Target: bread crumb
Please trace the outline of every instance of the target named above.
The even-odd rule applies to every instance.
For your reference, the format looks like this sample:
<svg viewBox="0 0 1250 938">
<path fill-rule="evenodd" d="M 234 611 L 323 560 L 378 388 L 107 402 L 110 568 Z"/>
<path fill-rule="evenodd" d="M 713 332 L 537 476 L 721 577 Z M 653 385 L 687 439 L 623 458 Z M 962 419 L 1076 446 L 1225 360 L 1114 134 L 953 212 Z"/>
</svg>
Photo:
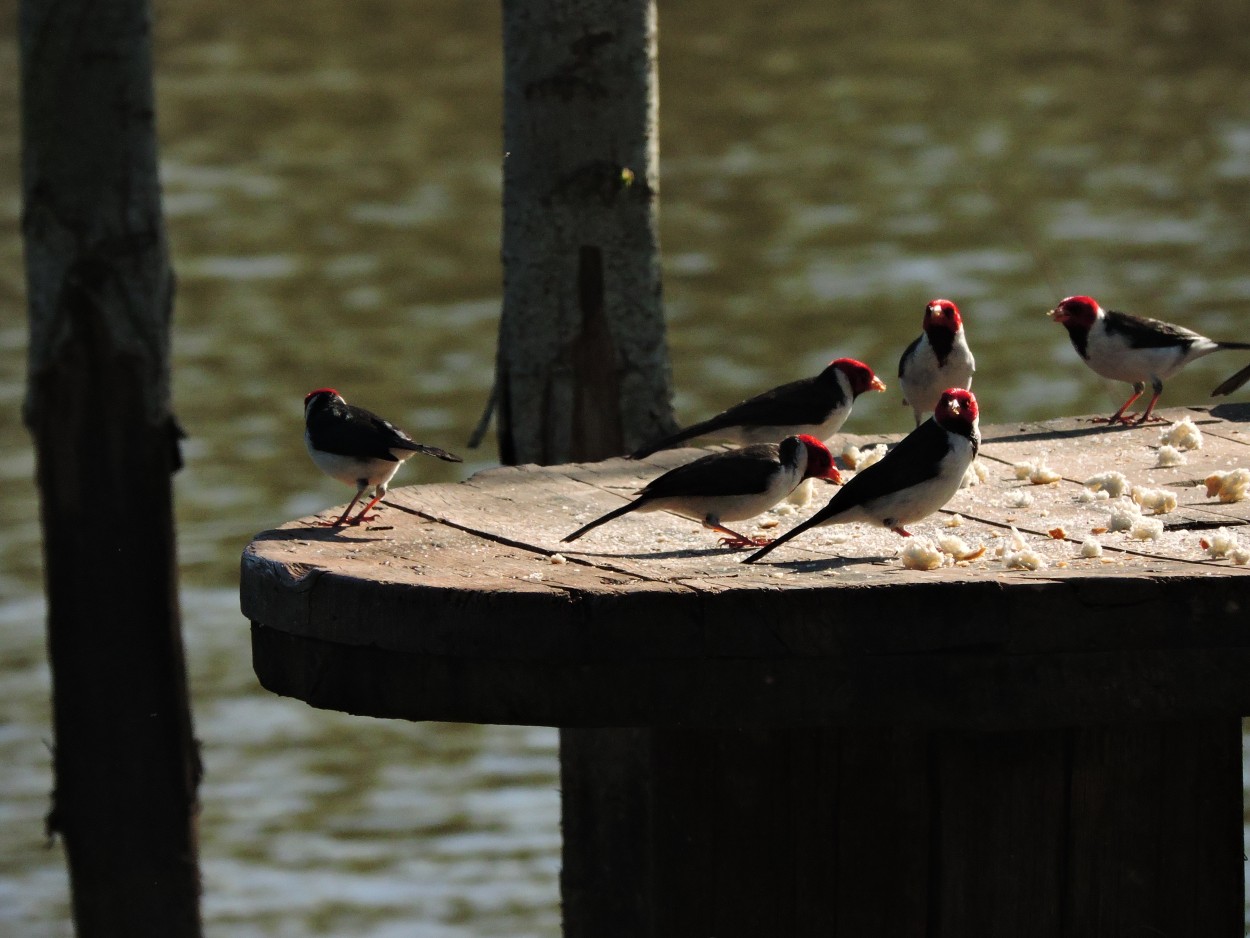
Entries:
<svg viewBox="0 0 1250 938">
<path fill-rule="evenodd" d="M 562 565 L 568 563 L 567 558 L 557 552 L 549 556 L 550 564 L 557 565 Z"/>
<path fill-rule="evenodd" d="M 1026 548 L 1021 550 L 1017 550 L 1006 553 L 1003 558 L 1004 566 L 1009 569 L 1019 569 L 1031 571 L 1041 570 L 1047 568 L 1047 561 L 1037 552 L 1031 549 Z"/>
<path fill-rule="evenodd" d="M 1157 455 L 1156 468 L 1166 468 L 1184 465 L 1187 461 L 1187 456 L 1171 444 L 1165 444 L 1160 446 Z"/>
<path fill-rule="evenodd" d="M 860 471 L 880 461 L 886 454 L 889 448 L 884 444 L 877 444 L 859 451 L 858 465 L 855 468 Z"/>
<path fill-rule="evenodd" d="M 837 454 L 847 468 L 854 470 L 858 467 L 860 456 L 860 451 L 857 445 L 848 443 L 843 446 L 841 452 Z"/>
<path fill-rule="evenodd" d="M 802 481 L 785 499 L 785 503 L 790 504 L 798 508 L 803 508 L 811 501 L 813 492 L 813 479 L 809 478 Z"/>
<path fill-rule="evenodd" d="M 1030 506 L 1034 500 L 1033 495 L 1027 491 L 1021 488 L 1017 488 L 1008 491 L 1006 498 L 1007 507 L 1014 508 L 1022 508 Z"/>
<path fill-rule="evenodd" d="M 1200 449 L 1204 443 L 1200 429 L 1193 422 L 1192 418 L 1187 416 L 1177 423 L 1172 424 L 1161 433 L 1160 439 L 1161 443 L 1173 446 L 1179 450 Z"/>
<path fill-rule="evenodd" d="M 1239 502 L 1245 498 L 1250 487 L 1250 469 L 1244 468 L 1237 468 L 1226 472 L 1217 471 L 1206 477 L 1205 482 L 1208 498 L 1218 496 L 1220 502 L 1225 503 Z"/>
<path fill-rule="evenodd" d="M 762 521 L 757 524 L 758 529 L 769 529 L 777 527 L 780 522 L 774 518 L 769 520 Z"/>
<path fill-rule="evenodd" d="M 961 481 L 960 488 L 965 488 L 975 486 L 984 483 L 988 478 L 988 472 L 979 460 L 974 460 L 967 468 Z"/>
<path fill-rule="evenodd" d="M 917 570 L 931 570 L 942 566 L 945 561 L 943 553 L 925 536 L 913 537 L 903 549 L 901 555 L 903 565 L 906 569 Z"/>
<path fill-rule="evenodd" d="M 1059 482 L 1062 477 L 1058 472 L 1043 463 L 1039 463 L 1030 474 L 1028 477 L 1030 483 L 1036 485 L 1053 484 Z"/>
<path fill-rule="evenodd" d="M 1080 545 L 1079 554 L 1081 558 L 1091 559 L 1101 557 L 1103 552 L 1101 544 L 1096 537 L 1091 536 L 1085 538 Z"/>
<path fill-rule="evenodd" d="M 956 561 L 968 561 L 981 557 L 985 552 L 986 548 L 983 544 L 976 548 L 971 548 L 958 536 L 947 534 L 938 538 L 937 544 L 939 549 L 945 554 L 949 555 Z"/>
<path fill-rule="evenodd" d="M 1162 514 L 1172 512 L 1177 506 L 1177 497 L 1175 493 L 1164 489 L 1153 489 L 1142 486 L 1133 486 L 1131 494 L 1132 500 L 1145 509 L 1155 514 Z"/>
<path fill-rule="evenodd" d="M 1141 518 L 1141 507 L 1131 500 L 1121 498 L 1112 506 L 1109 521 L 1108 528 L 1110 532 L 1131 531 L 1136 522 Z"/>
<path fill-rule="evenodd" d="M 1245 565 L 1250 562 L 1250 549 L 1239 547 L 1229 552 L 1229 558 L 1232 563 L 1239 565 Z"/>
<path fill-rule="evenodd" d="M 1052 539 L 1061 540 L 1065 539 L 1067 535 L 1065 530 L 1061 527 L 1056 527 L 1048 531 L 1048 534 Z"/>
<path fill-rule="evenodd" d="M 1161 520 L 1150 518 L 1139 517 L 1129 531 L 1129 536 L 1134 539 L 1143 540 L 1158 540 L 1163 534 L 1164 526 Z"/>
<path fill-rule="evenodd" d="M 1027 480 L 1037 468 L 1035 463 L 1026 461 L 1013 464 L 1013 468 L 1016 480 Z"/>
<path fill-rule="evenodd" d="M 1077 503 L 1087 504 L 1095 501 L 1108 499 L 1110 497 L 1109 493 L 1102 489 L 1095 491 L 1084 487 L 1076 498 Z"/>
<path fill-rule="evenodd" d="M 1221 526 L 1211 536 L 1200 539 L 1200 545 L 1211 559 L 1219 559 L 1229 556 L 1235 551 L 1242 548 L 1237 533 Z"/>
<path fill-rule="evenodd" d="M 963 517 L 956 512 L 947 519 L 944 526 L 950 528 L 960 527 L 964 522 Z"/>
<path fill-rule="evenodd" d="M 1116 498 L 1126 493 L 1129 489 L 1129 481 L 1123 473 L 1116 471 L 1108 471 L 1091 477 L 1084 482 L 1084 487 L 1098 491 L 1105 491 L 1110 498 Z"/>
</svg>

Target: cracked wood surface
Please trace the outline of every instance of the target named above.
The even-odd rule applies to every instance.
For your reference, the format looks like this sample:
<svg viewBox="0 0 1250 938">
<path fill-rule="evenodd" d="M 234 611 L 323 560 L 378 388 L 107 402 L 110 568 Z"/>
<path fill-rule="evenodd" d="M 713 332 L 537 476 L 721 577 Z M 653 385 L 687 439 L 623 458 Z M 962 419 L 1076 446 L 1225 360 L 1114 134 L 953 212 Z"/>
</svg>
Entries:
<svg viewBox="0 0 1250 938">
<path fill-rule="evenodd" d="M 1168 421 L 1190 415 L 1205 438 L 1180 467 L 1156 468 L 1162 424 L 1114 429 L 1079 418 L 983 428 L 984 483 L 961 490 L 942 513 L 911 527 L 916 536 L 957 535 L 981 557 L 930 571 L 906 570 L 897 553 L 908 542 L 888 531 L 853 524 L 810 531 L 752 567 L 692 521 L 665 513 L 628 514 L 567 545 L 559 538 L 629 497 L 658 473 L 697 455 L 692 449 L 661 452 L 647 460 L 487 470 L 460 484 L 420 485 L 392 490 L 377 520 L 360 528 L 326 529 L 305 518 L 258 535 L 242 557 L 242 606 L 253 627 L 255 668 L 266 686 L 321 706 L 384 716 L 574 726 L 891 723 L 994 727 L 1250 713 L 1250 568 L 1207 556 L 1199 541 L 1228 526 L 1249 543 L 1250 500 L 1225 505 L 1207 496 L 1202 480 L 1211 472 L 1250 465 L 1250 405 L 1165 410 Z M 1082 559 L 1078 547 L 1092 531 L 1110 526 L 1108 501 L 1082 501 L 1083 480 L 1112 469 L 1134 484 L 1173 491 L 1179 503 L 1156 540 L 1099 532 L 1103 557 Z M 743 523 L 747 534 L 778 533 L 821 506 L 833 490 L 818 482 L 810 502 Z M 1012 525 L 1048 566 L 1036 571 L 1006 569 L 1000 548 L 1010 549 Z M 1014 463 L 1043 461 L 1063 478 L 1040 486 L 1016 478 Z M 895 438 L 844 435 L 832 447 L 890 442 Z"/>
</svg>

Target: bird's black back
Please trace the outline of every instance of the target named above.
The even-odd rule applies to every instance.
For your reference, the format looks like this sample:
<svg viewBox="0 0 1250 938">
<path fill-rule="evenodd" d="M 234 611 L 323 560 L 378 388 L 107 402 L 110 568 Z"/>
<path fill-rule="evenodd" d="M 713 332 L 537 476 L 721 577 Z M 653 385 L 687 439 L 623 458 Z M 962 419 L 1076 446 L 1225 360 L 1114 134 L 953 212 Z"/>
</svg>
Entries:
<svg viewBox="0 0 1250 938">
<path fill-rule="evenodd" d="M 771 477 L 781 465 L 778 443 L 751 444 L 739 449 L 710 454 L 668 471 L 651 482 L 642 490 L 641 497 L 648 500 L 667 497 L 695 495 L 720 496 L 757 493 L 765 490 Z"/>
</svg>

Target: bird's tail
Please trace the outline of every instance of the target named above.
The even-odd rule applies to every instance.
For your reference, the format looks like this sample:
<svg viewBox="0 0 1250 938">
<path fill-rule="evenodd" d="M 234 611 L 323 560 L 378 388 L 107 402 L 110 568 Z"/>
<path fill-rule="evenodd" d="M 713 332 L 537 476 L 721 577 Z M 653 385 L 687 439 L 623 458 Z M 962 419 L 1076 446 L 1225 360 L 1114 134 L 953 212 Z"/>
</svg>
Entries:
<svg viewBox="0 0 1250 938">
<path fill-rule="evenodd" d="M 1225 395 L 1235 391 L 1250 380 L 1250 365 L 1247 365 L 1215 388 L 1211 393 L 1212 397 Z"/>
<path fill-rule="evenodd" d="M 463 462 L 462 458 L 450 452 L 434 446 L 412 442 L 410 445 L 405 445 L 401 448 L 415 452 L 433 456 L 444 461 L 453 462 Z"/>
<path fill-rule="evenodd" d="M 630 454 L 629 459 L 642 459 L 653 454 L 658 451 L 670 448 L 722 428 L 714 418 L 690 426 L 641 448 Z"/>
<path fill-rule="evenodd" d="M 1250 343 L 1244 342 L 1230 342 L 1218 341 L 1216 344 L 1219 350 L 1245 350 L 1250 349 Z"/>
<path fill-rule="evenodd" d="M 585 534 L 601 525 L 618 517 L 634 509 L 637 504 L 637 500 L 628 502 L 590 522 L 567 536 L 561 539 L 561 543 L 567 543 L 577 540 Z"/>
<path fill-rule="evenodd" d="M 780 546 L 797 535 L 812 526 L 809 522 L 804 522 L 791 529 L 770 543 L 766 545 L 759 550 L 744 558 L 743 563 L 754 563 L 758 561 L 774 549 Z"/>
</svg>

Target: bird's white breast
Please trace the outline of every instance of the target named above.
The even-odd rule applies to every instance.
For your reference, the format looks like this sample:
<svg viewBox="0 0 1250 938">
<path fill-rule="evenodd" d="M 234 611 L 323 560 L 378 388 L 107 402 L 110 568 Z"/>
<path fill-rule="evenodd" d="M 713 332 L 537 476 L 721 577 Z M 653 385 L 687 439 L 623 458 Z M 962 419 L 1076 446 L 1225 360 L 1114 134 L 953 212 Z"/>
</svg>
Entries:
<svg viewBox="0 0 1250 938">
<path fill-rule="evenodd" d="M 909 358 L 900 381 L 906 402 L 913 408 L 919 421 L 931 416 L 943 391 L 953 387 L 970 388 L 975 367 L 974 358 L 967 344 L 962 328 L 956 335 L 945 363 L 940 365 L 936 355 L 926 335 L 918 345 L 914 354 Z"/>
<path fill-rule="evenodd" d="M 942 508 L 958 490 L 968 467 L 974 459 L 975 452 L 971 441 L 960 434 L 949 434 L 950 447 L 939 463 L 937 474 L 924 482 L 869 500 L 830 519 L 827 523 L 843 523 L 851 521 L 863 521 L 890 527 L 907 524 L 921 520 Z"/>
<path fill-rule="evenodd" d="M 1149 382 L 1153 379 L 1165 380 L 1173 375 L 1188 361 L 1216 350 L 1215 343 L 1202 339 L 1188 348 L 1181 345 L 1149 348 L 1132 348 L 1127 337 L 1123 333 L 1109 331 L 1100 319 L 1089 330 L 1086 348 L 1086 361 L 1095 372 L 1106 378 L 1130 383 Z"/>
<path fill-rule="evenodd" d="M 315 448 L 306 431 L 305 436 L 306 447 L 316 466 L 328 476 L 351 486 L 359 486 L 364 479 L 366 487 L 372 487 L 389 482 L 402 463 L 372 458 L 359 458 L 326 452 Z"/>
</svg>

